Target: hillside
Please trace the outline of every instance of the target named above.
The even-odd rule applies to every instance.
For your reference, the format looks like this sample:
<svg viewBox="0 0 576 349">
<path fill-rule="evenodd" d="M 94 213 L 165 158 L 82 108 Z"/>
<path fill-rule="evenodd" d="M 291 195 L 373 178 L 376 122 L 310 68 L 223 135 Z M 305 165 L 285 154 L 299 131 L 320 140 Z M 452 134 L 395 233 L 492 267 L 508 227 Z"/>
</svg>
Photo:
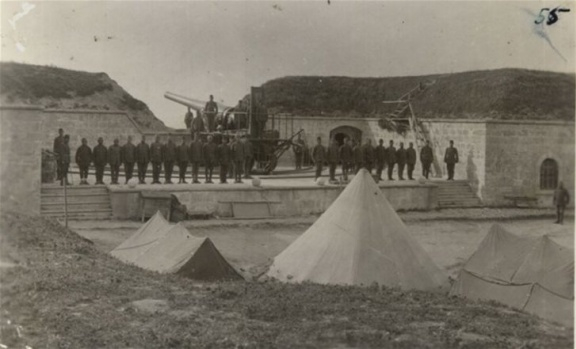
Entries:
<svg viewBox="0 0 576 349">
<path fill-rule="evenodd" d="M 26 104 L 41 105 L 47 108 L 56 109 L 84 109 L 107 110 L 121 110 L 127 112 L 144 130 L 162 130 L 167 129 L 163 122 L 156 118 L 145 103 L 133 97 L 105 73 L 91 73 L 71 70 L 48 66 L 43 66 L 15 63 L 0 63 L 0 104 L 5 105 L 19 105 Z"/>
<path fill-rule="evenodd" d="M 558 120 L 575 120 L 575 74 L 569 74 L 513 69 L 488 70 L 439 75 L 381 78 L 325 77 L 302 76 L 286 77 L 268 81 L 264 85 L 269 113 L 288 113 L 294 115 L 372 117 L 385 116 L 394 110 L 396 105 L 392 104 L 383 104 L 382 100 L 396 100 L 419 84 L 434 81 L 432 85 L 414 99 L 412 105 L 417 116 L 424 118 L 471 118 Z"/>
</svg>

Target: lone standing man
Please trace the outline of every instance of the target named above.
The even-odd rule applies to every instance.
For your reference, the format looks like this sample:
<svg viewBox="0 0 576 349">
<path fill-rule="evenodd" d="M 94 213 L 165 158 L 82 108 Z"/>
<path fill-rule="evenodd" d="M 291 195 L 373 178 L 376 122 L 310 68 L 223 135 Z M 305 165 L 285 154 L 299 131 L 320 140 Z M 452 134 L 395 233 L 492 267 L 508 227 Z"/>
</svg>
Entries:
<svg viewBox="0 0 576 349">
<path fill-rule="evenodd" d="M 189 154 L 189 158 L 192 168 L 192 175 L 194 184 L 199 184 L 200 182 L 198 179 L 200 165 L 203 161 L 203 149 L 204 145 L 200 137 L 199 133 L 195 133 L 193 141 L 190 146 L 188 156 Z"/>
<path fill-rule="evenodd" d="M 433 161 L 433 152 L 429 141 L 426 141 L 426 145 L 421 149 L 420 156 L 420 160 L 422 164 L 422 175 L 427 179 L 429 178 L 430 170 L 431 165 Z"/>
<path fill-rule="evenodd" d="M 186 137 L 182 136 L 182 143 L 177 147 L 176 152 L 176 158 L 178 163 L 179 171 L 179 184 L 186 183 L 185 177 L 188 165 L 188 147 L 186 143 Z"/>
<path fill-rule="evenodd" d="M 376 174 L 378 178 L 378 180 L 383 180 L 381 176 L 384 168 L 386 164 L 386 149 L 383 145 L 383 139 L 379 139 L 379 143 L 375 150 L 376 170 Z"/>
<path fill-rule="evenodd" d="M 407 164 L 407 169 L 408 179 L 410 180 L 414 180 L 413 175 L 413 173 L 417 158 L 416 150 L 413 147 L 413 143 L 411 142 L 410 141 L 408 149 L 406 150 Z"/>
<path fill-rule="evenodd" d="M 388 179 L 390 180 L 394 180 L 393 176 L 393 172 L 394 166 L 396 162 L 396 150 L 393 144 L 393 140 L 390 140 L 388 149 L 387 150 L 387 154 L 388 174 Z"/>
<path fill-rule="evenodd" d="M 329 166 L 330 181 L 336 182 L 335 174 L 337 166 L 340 161 L 340 157 L 339 155 L 340 151 L 337 141 L 333 139 L 327 151 L 327 159 Z"/>
<path fill-rule="evenodd" d="M 142 136 L 141 141 L 136 148 L 135 155 L 135 159 L 137 163 L 138 169 L 138 176 L 140 184 L 146 184 L 145 180 L 146 176 L 147 168 L 150 161 L 150 146 L 146 143 L 145 136 Z"/>
<path fill-rule="evenodd" d="M 210 100 L 206 103 L 204 110 L 208 121 L 208 128 L 209 132 L 213 132 L 215 129 L 215 118 L 218 112 L 218 107 L 216 103 L 215 103 L 213 99 L 213 95 L 209 95 Z"/>
<path fill-rule="evenodd" d="M 557 217 L 556 224 L 563 224 L 564 214 L 565 209 L 569 202 L 570 198 L 568 191 L 564 187 L 562 182 L 560 182 L 557 188 L 554 193 L 553 202 L 556 206 L 557 210 Z"/>
<path fill-rule="evenodd" d="M 323 169 L 324 162 L 326 161 L 326 150 L 322 143 L 321 137 L 317 137 L 317 144 L 313 149 L 312 154 L 312 158 L 315 164 L 316 169 L 315 176 L 315 181 L 320 177 L 321 177 Z"/>
<path fill-rule="evenodd" d="M 86 185 L 88 184 L 87 180 L 89 167 L 92 161 L 92 152 L 91 148 L 87 144 L 87 139 L 82 137 L 82 144 L 77 150 L 75 156 L 75 160 L 79 168 L 80 174 L 80 185 Z"/>
<path fill-rule="evenodd" d="M 165 175 L 165 184 L 172 184 L 171 180 L 173 171 L 177 156 L 176 150 L 176 146 L 171 137 L 169 137 L 168 142 L 164 145 L 162 155 L 163 155 L 163 159 Z"/>
<path fill-rule="evenodd" d="M 113 143 L 108 150 L 108 157 L 111 170 L 111 184 L 119 184 L 118 181 L 119 173 L 121 162 L 121 148 L 119 145 L 119 140 L 115 139 Z"/>
<path fill-rule="evenodd" d="M 212 178 L 214 165 L 216 164 L 217 160 L 217 145 L 213 141 L 212 135 L 208 135 L 208 141 L 203 147 L 203 157 L 205 165 L 205 183 L 211 184 L 213 183 Z"/>
<path fill-rule="evenodd" d="M 134 165 L 136 161 L 136 148 L 132 142 L 132 136 L 128 136 L 127 143 L 122 146 L 122 161 L 124 165 L 125 177 L 125 184 L 129 183 L 128 182 L 133 176 Z"/>
<path fill-rule="evenodd" d="M 56 155 L 57 169 L 57 180 L 60 181 L 62 177 L 62 164 L 60 156 L 59 157 L 60 153 L 61 149 L 60 149 L 64 142 L 64 132 L 62 128 L 58 128 L 58 136 L 54 139 L 53 146 L 53 151 Z"/>
<path fill-rule="evenodd" d="M 94 164 L 96 172 L 96 185 L 104 185 L 103 178 L 104 168 L 107 163 L 108 159 L 108 152 L 106 147 L 104 146 L 102 136 L 98 140 L 98 145 L 94 146 L 93 153 Z"/>
<path fill-rule="evenodd" d="M 151 144 L 150 149 L 150 160 L 152 164 L 153 175 L 153 179 L 152 184 L 161 184 L 159 179 L 162 166 L 163 158 L 163 146 L 160 141 L 160 137 L 156 136 L 155 142 Z"/>
<path fill-rule="evenodd" d="M 348 182 L 348 174 L 351 169 L 353 169 L 353 149 L 351 143 L 351 141 L 347 136 L 344 140 L 344 144 L 339 148 L 340 154 L 340 160 L 342 164 L 343 179 Z"/>
<path fill-rule="evenodd" d="M 454 180 L 454 173 L 455 165 L 459 160 L 457 148 L 453 147 L 453 140 L 450 140 L 449 144 L 450 144 L 448 148 L 446 148 L 444 159 L 444 162 L 447 164 L 448 180 Z"/>
</svg>

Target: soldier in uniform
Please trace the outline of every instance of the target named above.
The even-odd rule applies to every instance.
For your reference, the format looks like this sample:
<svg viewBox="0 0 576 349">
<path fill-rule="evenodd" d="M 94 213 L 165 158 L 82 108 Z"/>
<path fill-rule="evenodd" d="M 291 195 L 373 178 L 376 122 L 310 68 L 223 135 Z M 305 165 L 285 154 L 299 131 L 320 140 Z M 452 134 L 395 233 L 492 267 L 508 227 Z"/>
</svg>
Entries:
<svg viewBox="0 0 576 349">
<path fill-rule="evenodd" d="M 203 157 L 205 165 L 205 176 L 206 178 L 205 183 L 211 184 L 213 183 L 212 178 L 213 170 L 214 166 L 217 162 L 217 145 L 213 141 L 212 135 L 208 135 L 208 141 L 203 147 Z"/>
<path fill-rule="evenodd" d="M 188 147 L 186 143 L 186 137 L 182 137 L 182 142 L 176 149 L 176 159 L 178 164 L 179 170 L 179 184 L 183 183 L 185 184 L 187 183 L 185 179 L 187 169 L 188 165 Z"/>
<path fill-rule="evenodd" d="M 210 99 L 206 104 L 204 110 L 208 123 L 208 131 L 211 132 L 215 131 L 215 119 L 218 112 L 218 107 L 216 103 L 215 103 L 213 99 L 213 95 L 210 95 Z"/>
<path fill-rule="evenodd" d="M 244 178 L 251 178 L 250 174 L 252 170 L 254 163 L 254 157 L 253 146 L 249 139 L 245 136 L 243 136 L 242 139 L 245 149 L 245 155 L 244 174 Z"/>
<path fill-rule="evenodd" d="M 329 167 L 330 181 L 336 181 L 335 174 L 337 166 L 340 161 L 340 150 L 337 142 L 334 138 L 327 150 L 327 159 Z"/>
<path fill-rule="evenodd" d="M 353 151 L 351 143 L 352 141 L 347 137 L 345 137 L 343 145 L 339 148 L 339 155 L 342 165 L 343 180 L 348 181 L 348 174 L 351 169 L 353 169 L 354 158 L 353 157 Z"/>
<path fill-rule="evenodd" d="M 450 144 L 448 148 L 447 147 L 445 153 L 444 162 L 447 164 L 448 180 L 454 180 L 454 174 L 455 164 L 459 161 L 457 148 L 453 147 L 453 142 L 454 141 L 450 140 Z"/>
<path fill-rule="evenodd" d="M 199 169 L 200 165 L 203 161 L 203 151 L 204 145 L 199 135 L 199 133 L 195 133 L 194 139 L 189 148 L 189 159 L 192 167 L 192 171 L 193 183 L 197 184 L 200 183 L 198 179 Z"/>
<path fill-rule="evenodd" d="M 88 171 L 92 160 L 92 152 L 91 148 L 87 144 L 87 139 L 82 137 L 82 144 L 77 150 L 75 156 L 75 160 L 79 168 L 80 176 L 80 185 L 88 185 L 87 179 L 88 175 Z"/>
<path fill-rule="evenodd" d="M 145 136 L 142 136 L 141 142 L 136 146 L 135 157 L 136 163 L 137 161 L 139 184 L 146 184 L 145 180 L 146 176 L 147 168 L 150 161 L 150 149 L 149 145 L 145 142 Z"/>
<path fill-rule="evenodd" d="M 232 154 L 232 150 L 228 144 L 228 137 L 224 137 L 221 144 L 217 147 L 217 158 L 219 162 L 220 166 L 220 184 L 227 184 L 227 176 L 230 164 L 233 156 Z"/>
<path fill-rule="evenodd" d="M 357 140 L 355 145 L 353 148 L 354 161 L 355 169 L 355 173 L 358 173 L 359 171 L 364 165 L 363 160 L 364 162 L 364 156 L 362 147 L 361 142 L 361 140 Z"/>
<path fill-rule="evenodd" d="M 108 152 L 106 147 L 104 146 L 102 136 L 98 140 L 98 145 L 95 146 L 92 152 L 93 154 L 93 159 L 96 172 L 96 185 L 104 185 L 103 179 L 104 169 L 108 161 Z"/>
<path fill-rule="evenodd" d="M 236 140 L 232 148 L 232 154 L 234 162 L 234 167 L 235 183 L 243 183 L 242 178 L 246 158 L 245 145 L 241 140 L 239 135 L 237 135 Z"/>
<path fill-rule="evenodd" d="M 201 112 L 199 112 L 198 110 L 197 115 L 192 121 L 191 132 L 193 135 L 200 132 L 204 132 L 205 128 L 204 126 L 204 122 L 202 117 Z"/>
<path fill-rule="evenodd" d="M 321 137 L 317 137 L 317 144 L 313 149 L 312 154 L 312 158 L 315 164 L 316 170 L 315 176 L 315 180 L 317 180 L 322 174 L 324 162 L 326 161 L 326 150 L 322 143 Z"/>
<path fill-rule="evenodd" d="M 427 179 L 429 178 L 430 171 L 430 167 L 433 161 L 433 152 L 431 147 L 429 141 L 426 141 L 426 145 L 421 149 L 420 156 L 420 160 L 422 164 L 422 172 L 423 176 Z"/>
<path fill-rule="evenodd" d="M 67 176 L 71 159 L 69 143 L 69 135 L 64 135 L 62 145 L 61 143 L 59 147 L 60 155 L 59 157 L 61 162 L 61 185 L 65 185 L 63 184 L 69 185 Z"/>
<path fill-rule="evenodd" d="M 132 142 L 132 136 L 128 136 L 127 143 L 122 146 L 121 157 L 122 155 L 122 163 L 124 164 L 125 178 L 125 183 L 127 184 L 129 180 L 133 177 L 133 173 L 134 165 L 136 161 L 136 156 L 135 154 L 136 148 Z"/>
<path fill-rule="evenodd" d="M 298 170 L 302 169 L 303 156 L 304 150 L 304 143 L 302 139 L 300 134 L 298 134 L 297 140 L 296 140 L 294 145 L 292 146 L 295 158 L 295 169 Z"/>
<path fill-rule="evenodd" d="M 387 156 L 386 160 L 388 167 L 388 179 L 390 180 L 394 180 L 393 176 L 393 172 L 394 166 L 396 163 L 396 150 L 393 144 L 393 140 L 390 140 L 389 145 L 389 146 L 386 152 Z"/>
<path fill-rule="evenodd" d="M 399 180 L 404 180 L 404 179 L 403 175 L 405 166 L 407 161 L 407 154 L 403 142 L 400 142 L 399 148 L 396 152 L 396 162 L 398 166 L 398 174 Z"/>
<path fill-rule="evenodd" d="M 57 169 L 57 180 L 61 181 L 62 175 L 62 164 L 59 154 L 60 156 L 60 148 L 61 146 L 64 142 L 64 132 L 62 128 L 58 128 L 58 133 L 59 135 L 54 139 L 53 146 L 53 151 L 56 155 Z"/>
<path fill-rule="evenodd" d="M 413 143 L 411 142 L 410 141 L 408 149 L 406 151 L 406 158 L 408 179 L 410 180 L 414 180 L 413 176 L 413 172 L 415 165 L 417 157 L 416 151 L 413 147 Z"/>
<path fill-rule="evenodd" d="M 119 171 L 121 163 L 121 148 L 119 145 L 119 140 L 115 139 L 113 144 L 108 149 L 108 158 L 111 170 L 111 184 L 118 184 Z"/>
<path fill-rule="evenodd" d="M 153 179 L 152 184 L 161 184 L 159 179 L 162 166 L 163 158 L 163 146 L 160 141 L 160 137 L 156 136 L 155 142 L 150 145 L 150 161 L 152 164 L 153 175 Z"/>
<path fill-rule="evenodd" d="M 171 137 L 169 137 L 167 143 L 163 147 L 162 157 L 163 159 L 165 175 L 165 184 L 172 184 L 171 178 L 173 172 L 174 164 L 176 161 L 177 156 L 176 151 L 176 146 Z"/>
<path fill-rule="evenodd" d="M 189 107 L 188 109 L 184 119 L 186 126 L 187 129 L 191 129 L 192 127 L 193 114 L 190 109 Z"/>
<path fill-rule="evenodd" d="M 364 145 L 362 151 L 363 149 L 364 165 L 370 174 L 373 168 L 373 165 L 375 160 L 374 149 L 371 143 L 371 139 L 367 139 L 367 141 Z"/>
<path fill-rule="evenodd" d="M 386 149 L 383 145 L 383 139 L 379 139 L 379 143 L 377 147 L 375 148 L 376 170 L 376 174 L 378 178 L 378 180 L 383 180 L 381 176 L 384 168 L 386 164 Z"/>
<path fill-rule="evenodd" d="M 568 204 L 570 200 L 570 196 L 568 192 L 564 187 L 562 182 L 559 182 L 558 188 L 554 192 L 553 202 L 556 206 L 557 210 L 557 217 L 556 224 L 563 224 L 564 214 L 565 209 Z"/>
</svg>

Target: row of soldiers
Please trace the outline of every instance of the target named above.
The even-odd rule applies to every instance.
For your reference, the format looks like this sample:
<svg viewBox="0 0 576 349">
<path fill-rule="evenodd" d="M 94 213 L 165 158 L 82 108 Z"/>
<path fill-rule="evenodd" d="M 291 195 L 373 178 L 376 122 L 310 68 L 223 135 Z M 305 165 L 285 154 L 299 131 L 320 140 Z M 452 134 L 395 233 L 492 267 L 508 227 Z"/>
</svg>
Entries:
<svg viewBox="0 0 576 349">
<path fill-rule="evenodd" d="M 362 144 L 346 137 L 343 144 L 339 145 L 335 138 L 327 148 L 322 145 L 322 139 L 318 136 L 317 144 L 312 150 L 311 155 L 316 167 L 315 179 L 321 176 L 324 164 L 327 163 L 329 167 L 330 180 L 335 181 L 335 174 L 337 166 L 341 163 L 343 179 L 347 181 L 349 172 L 357 173 L 361 168 L 365 168 L 371 173 L 375 168 L 377 177 L 381 181 L 384 168 L 387 168 L 388 180 L 394 180 L 393 175 L 394 167 L 397 166 L 399 180 L 405 180 L 403 170 L 407 169 L 408 180 L 414 180 L 413 173 L 417 158 L 417 153 L 411 141 L 408 148 L 404 148 L 404 143 L 400 141 L 398 150 L 394 145 L 394 141 L 390 140 L 388 148 L 384 146 L 382 138 L 377 146 L 373 148 L 371 139 L 367 139 L 366 143 Z M 428 140 L 420 152 L 420 160 L 422 164 L 422 175 L 427 179 L 429 178 L 431 165 L 434 159 L 433 152 Z M 446 149 L 444 161 L 446 162 L 448 170 L 448 180 L 453 180 L 454 174 L 454 167 L 458 160 L 458 154 L 457 149 L 453 147 L 453 141 L 450 141 L 450 147 Z"/>
<path fill-rule="evenodd" d="M 96 184 L 103 184 L 104 167 L 109 163 L 111 172 L 111 184 L 117 184 L 121 165 L 124 165 L 126 184 L 132 178 L 135 165 L 137 166 L 139 183 L 144 185 L 148 166 L 152 163 L 152 184 L 160 184 L 160 174 L 163 165 L 165 176 L 165 184 L 172 184 L 172 175 L 175 164 L 179 167 L 179 183 L 187 183 L 186 178 L 187 167 L 191 164 L 193 183 L 200 183 L 198 177 L 200 164 L 205 164 L 205 183 L 212 183 L 213 170 L 216 166 L 220 166 L 220 183 L 227 183 L 227 178 L 229 174 L 235 177 L 235 183 L 242 183 L 243 173 L 247 179 L 254 164 L 254 156 L 252 146 L 245 136 L 236 135 L 230 145 L 228 138 L 223 138 L 222 143 L 218 145 L 214 142 L 212 135 L 207 137 L 207 142 L 203 141 L 197 133 L 190 145 L 186 143 L 186 137 L 182 137 L 181 143 L 176 145 L 170 137 L 166 144 L 160 143 L 160 136 L 156 137 L 155 142 L 148 144 L 144 135 L 138 145 L 132 144 L 132 136 L 128 137 L 127 142 L 121 146 L 116 138 L 112 146 L 106 147 L 102 137 L 98 138 L 98 143 L 93 149 L 88 146 L 86 138 L 82 138 L 82 144 L 76 151 L 75 160 L 80 170 L 81 184 L 87 184 L 89 166 L 93 163 L 96 171 Z M 54 140 L 54 151 L 57 155 L 58 169 L 58 177 L 62 184 L 66 180 L 70 161 L 69 135 L 63 135 L 63 131 L 59 131 L 60 135 Z"/>
</svg>

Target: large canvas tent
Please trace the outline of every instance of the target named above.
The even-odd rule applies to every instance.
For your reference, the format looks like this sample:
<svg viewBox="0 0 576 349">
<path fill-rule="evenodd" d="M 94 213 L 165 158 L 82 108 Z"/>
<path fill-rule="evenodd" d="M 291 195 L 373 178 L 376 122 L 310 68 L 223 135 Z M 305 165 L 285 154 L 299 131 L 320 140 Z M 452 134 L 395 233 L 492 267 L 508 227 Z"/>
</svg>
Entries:
<svg viewBox="0 0 576 349">
<path fill-rule="evenodd" d="M 500 225 L 493 225 L 488 234 L 476 251 L 465 264 L 451 290 L 450 294 L 462 296 L 473 299 L 482 299 L 493 300 L 536 314 L 544 318 L 569 326 L 573 326 L 574 289 L 574 258 L 573 251 L 556 243 L 546 236 L 539 238 L 527 238 L 519 237 L 505 230 Z"/>
<path fill-rule="evenodd" d="M 293 282 L 309 281 L 326 284 L 369 285 L 373 283 L 406 289 L 418 289 L 427 290 L 448 288 L 448 280 L 445 274 L 431 259 L 421 246 L 416 242 L 372 178 L 364 168 L 354 178 L 328 209 L 307 231 L 276 257 L 267 275 L 282 281 Z"/>
<path fill-rule="evenodd" d="M 187 229 L 180 224 L 172 225 L 167 222 L 159 211 L 129 238 L 110 253 L 114 256 L 127 263 L 135 265 L 145 269 L 163 273 L 173 273 L 200 280 L 206 280 L 237 279 L 242 278 L 236 271 L 224 258 L 216 248 L 209 238 L 201 238 L 190 235 Z"/>
</svg>

